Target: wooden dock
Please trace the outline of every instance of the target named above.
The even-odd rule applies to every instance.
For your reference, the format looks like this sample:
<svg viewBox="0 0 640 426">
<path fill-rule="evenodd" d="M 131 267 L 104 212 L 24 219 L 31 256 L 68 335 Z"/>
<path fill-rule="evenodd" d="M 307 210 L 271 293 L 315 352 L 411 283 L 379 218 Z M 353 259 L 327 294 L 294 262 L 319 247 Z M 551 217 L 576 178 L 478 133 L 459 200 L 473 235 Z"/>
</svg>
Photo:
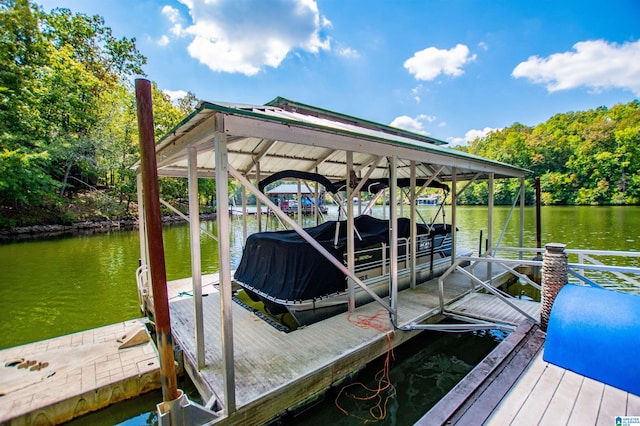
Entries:
<svg viewBox="0 0 640 426">
<path fill-rule="evenodd" d="M 234 304 L 233 313 L 235 378 L 237 411 L 222 421 L 226 424 L 257 424 L 268 421 L 278 415 L 307 403 L 356 372 L 388 350 L 387 335 L 378 330 L 357 325 L 354 320 L 358 317 L 377 317 L 382 320 L 385 330 L 392 331 L 386 312 L 376 302 L 357 308 L 350 321 L 346 313 L 324 320 L 289 333 L 279 331 L 240 305 Z M 224 382 L 220 341 L 220 304 L 218 292 L 211 292 L 203 299 L 206 360 L 207 367 L 198 371 L 196 367 L 195 352 L 193 302 L 191 298 L 173 299 L 170 303 L 173 338 L 184 352 L 185 367 L 205 401 L 214 396 L 221 400 Z M 400 326 L 416 322 L 436 322 L 442 320 L 439 310 L 438 280 L 432 280 L 413 289 L 400 292 L 398 302 Z M 461 274 L 453 274 L 447 280 L 444 292 L 447 303 L 456 302 L 463 306 L 466 299 L 476 300 L 478 294 L 470 292 L 470 280 Z M 394 347 L 416 335 L 417 331 L 397 331 L 391 334 L 391 342 Z M 539 303 L 513 299 L 531 314 L 537 315 Z M 503 324 L 521 323 L 526 318 L 516 312 L 517 318 L 511 314 L 503 319 Z M 485 302 L 496 298 L 490 295 L 486 295 Z M 504 303 L 497 300 L 496 306 Z M 492 315 L 497 320 L 499 315 Z"/>
<path fill-rule="evenodd" d="M 544 351 L 540 350 L 522 375 L 488 419 L 488 425 L 573 425 L 577 426 L 586 424 L 605 425 L 615 424 L 614 419 L 619 416 L 640 416 L 640 396 L 629 393 L 543 361 L 542 356 Z"/>
<path fill-rule="evenodd" d="M 161 387 L 157 352 L 142 320 L 132 320 L 120 323 L 6 349 L 0 351 L 0 425 L 59 424 L 109 405 Z"/>
<path fill-rule="evenodd" d="M 617 416 L 640 416 L 640 397 L 546 362 L 542 358 L 546 334 L 529 322 L 525 322 L 478 365 L 422 418 L 416 425 L 458 425 L 481 424 L 489 426 L 518 425 L 612 425 Z"/>
</svg>

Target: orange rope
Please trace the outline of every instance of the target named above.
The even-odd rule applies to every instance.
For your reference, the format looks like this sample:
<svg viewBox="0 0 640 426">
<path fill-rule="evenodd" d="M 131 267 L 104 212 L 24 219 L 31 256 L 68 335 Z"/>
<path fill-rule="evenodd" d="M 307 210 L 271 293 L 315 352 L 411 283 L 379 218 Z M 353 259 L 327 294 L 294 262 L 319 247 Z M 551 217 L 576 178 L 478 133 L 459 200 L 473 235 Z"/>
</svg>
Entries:
<svg viewBox="0 0 640 426">
<path fill-rule="evenodd" d="M 360 382 L 351 383 L 342 388 L 335 399 L 335 403 L 338 409 L 346 415 L 357 418 L 365 423 L 373 423 L 386 419 L 388 401 L 396 395 L 395 387 L 393 386 L 389 377 L 390 365 L 391 360 L 394 359 L 391 338 L 392 330 L 385 329 L 387 311 L 382 309 L 372 316 L 357 315 L 355 319 L 351 319 L 351 313 L 348 314 L 347 319 L 350 322 L 361 328 L 372 328 L 381 332 L 387 336 L 387 340 L 388 348 L 383 367 L 374 377 L 377 382 L 377 388 L 373 389 Z M 365 418 L 349 412 L 340 405 L 339 400 L 343 394 L 348 398 L 357 401 L 370 401 L 374 404 L 369 410 L 370 418 Z M 358 387 L 364 392 L 364 396 L 359 396 L 354 393 L 349 393 L 345 391 L 353 387 Z M 386 397 L 381 396 L 387 390 Z"/>
</svg>

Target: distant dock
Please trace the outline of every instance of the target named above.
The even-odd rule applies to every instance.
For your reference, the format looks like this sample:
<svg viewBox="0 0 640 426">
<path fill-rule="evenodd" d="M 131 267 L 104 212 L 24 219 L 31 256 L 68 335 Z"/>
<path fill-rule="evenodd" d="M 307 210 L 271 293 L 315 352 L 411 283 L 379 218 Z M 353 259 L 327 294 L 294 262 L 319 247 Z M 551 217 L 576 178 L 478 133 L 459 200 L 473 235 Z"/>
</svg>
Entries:
<svg viewBox="0 0 640 426">
<path fill-rule="evenodd" d="M 161 387 L 157 352 L 154 344 L 150 339 L 143 320 L 132 320 L 6 349 L 0 351 L 0 425 L 59 424 L 123 400 L 131 398 Z"/>
</svg>

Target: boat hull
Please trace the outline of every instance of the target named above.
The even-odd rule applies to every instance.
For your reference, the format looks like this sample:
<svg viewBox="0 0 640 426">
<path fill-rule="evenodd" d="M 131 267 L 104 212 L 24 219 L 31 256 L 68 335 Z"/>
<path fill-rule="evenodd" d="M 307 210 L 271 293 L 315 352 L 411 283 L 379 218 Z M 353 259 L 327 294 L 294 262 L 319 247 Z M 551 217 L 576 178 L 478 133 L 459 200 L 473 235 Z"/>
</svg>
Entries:
<svg viewBox="0 0 640 426">
<path fill-rule="evenodd" d="M 273 298 L 246 284 L 238 283 L 250 296 L 253 300 L 263 302 L 268 312 L 276 316 L 287 313 L 293 317 L 298 327 L 306 326 L 345 312 L 348 308 L 348 293 L 344 291 L 309 300 L 295 301 L 286 301 Z M 418 259 L 418 264 L 416 268 L 416 283 L 420 284 L 443 274 L 451 265 L 451 256 L 444 256 L 431 263 L 429 255 Z M 389 273 L 381 274 L 380 267 L 362 271 L 357 275 L 369 289 L 373 290 L 379 297 L 384 298 L 389 295 Z M 405 262 L 401 262 L 398 274 L 398 292 L 410 288 L 411 282 L 410 270 L 402 267 Z M 356 287 L 354 295 L 356 306 L 360 306 L 373 302 L 372 296 L 360 287 Z M 463 251 L 458 257 L 471 255 L 471 251 Z M 366 278 L 371 275 L 374 278 Z"/>
</svg>

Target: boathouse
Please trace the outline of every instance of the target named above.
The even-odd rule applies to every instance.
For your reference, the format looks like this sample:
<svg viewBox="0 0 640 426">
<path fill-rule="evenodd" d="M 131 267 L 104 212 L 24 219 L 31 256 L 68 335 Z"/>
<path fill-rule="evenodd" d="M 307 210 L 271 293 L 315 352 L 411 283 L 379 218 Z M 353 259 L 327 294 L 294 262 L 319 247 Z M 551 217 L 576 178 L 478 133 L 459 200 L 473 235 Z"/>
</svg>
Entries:
<svg viewBox="0 0 640 426">
<path fill-rule="evenodd" d="M 348 313 L 284 335 L 247 318 L 248 313 L 233 302 L 228 215 L 218 215 L 219 276 L 216 291 L 203 298 L 202 288 L 211 278 L 202 276 L 200 245 L 201 229 L 198 214 L 198 178 L 215 178 L 218 212 L 227 211 L 229 204 L 227 181 L 233 178 L 257 198 L 257 219 L 262 230 L 260 211 L 268 208 L 315 247 L 314 241 L 296 221 L 291 218 L 258 189 L 259 182 L 284 171 L 318 174 L 332 182 L 346 180 L 346 200 L 352 199 L 369 179 L 388 179 L 389 219 L 393 225 L 398 219 L 397 206 L 401 205 L 396 184 L 401 178 L 410 182 L 408 215 L 412 225 L 417 223 L 415 205 L 431 182 L 451 185 L 448 202 L 451 206 L 452 260 L 456 258 L 456 199 L 473 181 L 488 181 L 489 195 L 487 244 L 492 247 L 493 223 L 493 190 L 496 179 L 520 179 L 520 242 L 522 247 L 524 223 L 524 186 L 527 170 L 452 149 L 438 139 L 278 97 L 264 105 L 249 105 L 202 101 L 196 109 L 155 145 L 157 176 L 188 178 L 193 298 L 170 303 L 174 339 L 184 352 L 185 366 L 209 408 L 215 409 L 221 423 L 266 422 L 293 407 L 298 407 L 355 372 L 365 364 L 387 350 L 387 339 L 376 330 L 346 329 L 346 317 L 359 309 L 353 298 L 354 289 L 364 286 L 354 272 L 354 209 L 347 209 L 348 254 L 346 263 L 337 265 L 347 278 L 349 288 Z M 412 325 L 413 331 L 441 310 L 445 292 L 433 291 L 432 306 L 421 305 L 416 294 L 404 297 L 397 292 L 398 270 L 393 266 L 387 271 L 391 297 L 384 299 L 374 295 L 373 312 L 383 307 L 395 327 Z M 141 265 L 138 283 L 141 295 L 141 305 L 153 312 L 150 260 L 144 213 L 140 207 Z M 391 266 L 397 259 L 397 229 L 390 226 Z M 390 338 L 391 344 L 398 345 L 418 332 L 398 332 Z M 411 289 L 415 288 L 416 265 L 410 261 Z M 139 205 L 144 203 L 142 178 L 139 174 Z M 414 259 L 417 248 L 413 237 L 410 251 Z M 320 256 L 332 256 L 317 246 Z M 528 317 L 535 318 L 535 307 Z M 468 280 L 460 286 L 468 288 Z"/>
</svg>

